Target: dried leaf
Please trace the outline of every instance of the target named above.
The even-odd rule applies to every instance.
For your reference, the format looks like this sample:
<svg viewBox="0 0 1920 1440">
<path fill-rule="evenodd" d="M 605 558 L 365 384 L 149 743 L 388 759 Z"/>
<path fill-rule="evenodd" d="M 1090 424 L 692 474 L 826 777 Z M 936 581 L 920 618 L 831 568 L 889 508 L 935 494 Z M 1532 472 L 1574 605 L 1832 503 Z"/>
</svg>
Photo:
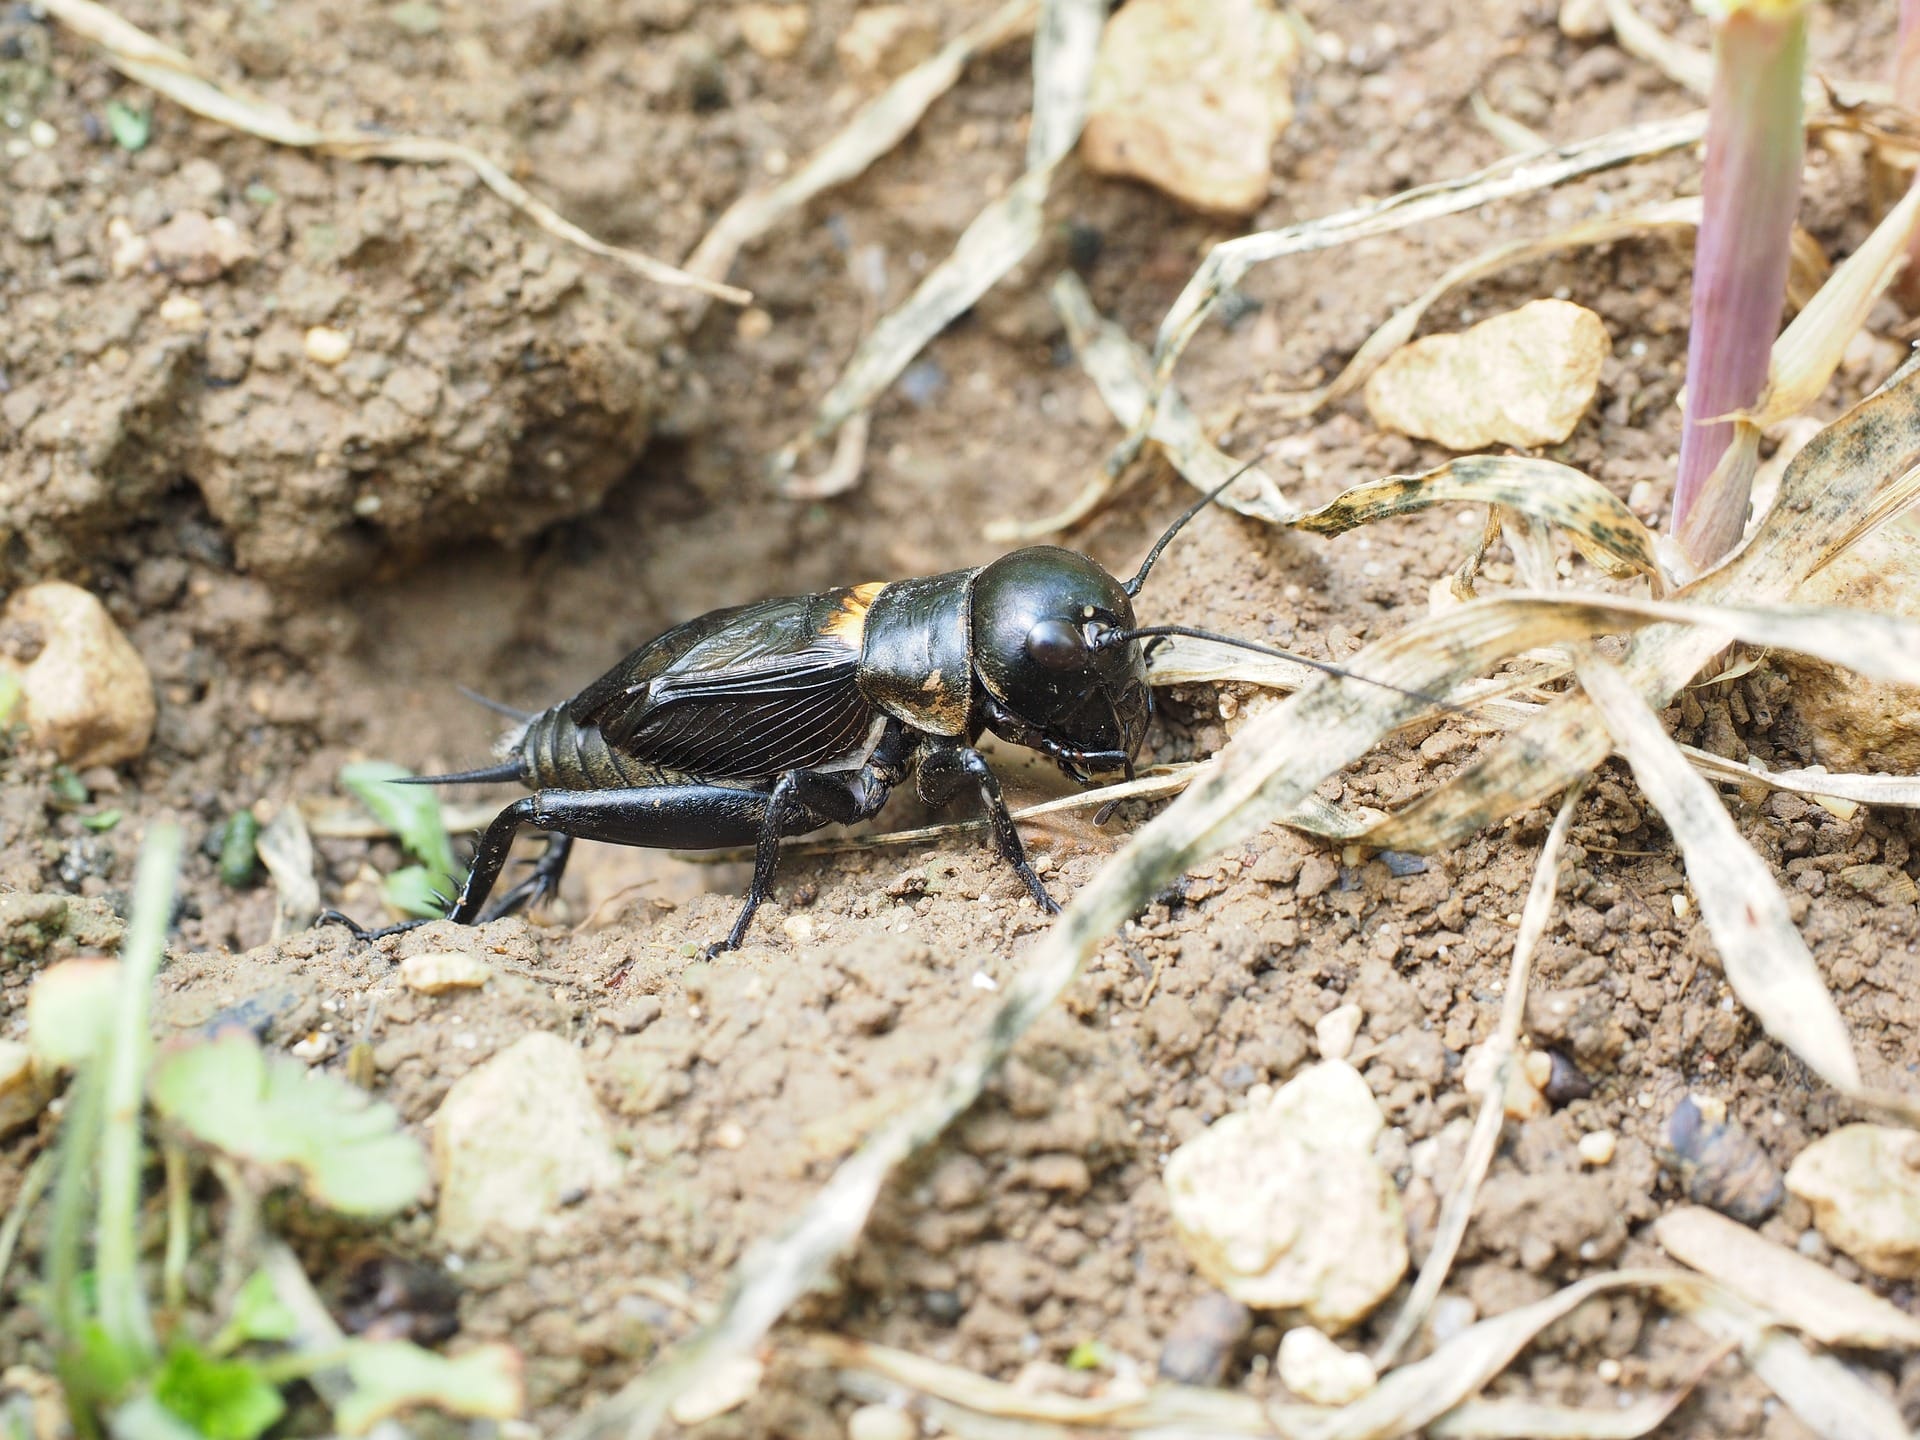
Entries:
<svg viewBox="0 0 1920 1440">
<path fill-rule="evenodd" d="M 1453 267 L 1372 333 L 1334 380 L 1313 390 L 1251 396 L 1249 408 L 1276 411 L 1285 418 L 1302 419 L 1359 388 L 1381 364 L 1410 340 L 1426 312 L 1451 290 L 1515 265 L 1565 249 L 1603 244 L 1662 229 L 1692 229 L 1700 222 L 1700 200 L 1695 196 L 1583 222 L 1541 238 L 1500 243 Z"/>
<path fill-rule="evenodd" d="M 1689 1319 L 1709 1333 L 1739 1342 L 1746 1363 L 1821 1440 L 1912 1440 L 1896 1404 L 1835 1356 L 1811 1352 L 1797 1337 L 1773 1328 L 1759 1311 L 1716 1286 L 1684 1309 Z"/>
<path fill-rule="evenodd" d="M 737 198 L 711 227 L 683 266 L 689 274 L 710 281 L 724 281 L 740 251 L 828 189 L 854 179 L 911 133 L 931 106 L 955 84 L 966 64 L 976 55 L 990 51 L 1031 27 L 1039 0 L 1009 0 L 979 24 L 968 29 L 933 56 L 906 73 L 859 110 L 845 126 L 778 185 Z"/>
<path fill-rule="evenodd" d="M 1664 1423 L 1692 1391 L 1692 1386 L 1647 1396 L 1620 1407 L 1605 1409 L 1572 1407 L 1530 1400 L 1476 1400 L 1460 1405 L 1430 1424 L 1424 1433 L 1435 1440 L 1636 1440 Z"/>
<path fill-rule="evenodd" d="M 855 414 L 867 410 L 929 342 L 1031 251 L 1042 233 L 1044 204 L 1054 171 L 1077 138 L 1085 117 L 1086 95 L 1105 7 L 1104 0 L 1043 0 L 1035 43 L 1035 96 L 1026 172 L 998 199 L 984 207 L 964 231 L 950 255 L 931 270 L 907 300 L 875 324 L 822 401 L 808 433 L 785 448 L 775 460 L 776 477 L 791 473 L 805 448 L 828 437 Z"/>
<path fill-rule="evenodd" d="M 1788 1325 L 1827 1345 L 1882 1349 L 1920 1349 L 1920 1320 L 1827 1268 L 1705 1207 L 1689 1206 L 1670 1211 L 1655 1223 L 1655 1239 L 1675 1260 L 1707 1274 L 1772 1316 L 1777 1323 Z"/>
<path fill-rule="evenodd" d="M 1153 354 L 1154 391 L 1146 411 L 1120 448 L 1116 469 L 1132 459 L 1149 432 L 1153 408 L 1181 355 L 1223 296 L 1232 291 L 1255 265 L 1388 233 L 1500 200 L 1548 188 L 1588 175 L 1699 143 L 1706 131 L 1704 110 L 1672 119 L 1646 123 L 1545 151 L 1504 159 L 1468 176 L 1415 187 L 1374 202 L 1272 231 L 1258 232 L 1216 245 L 1184 288 L 1160 326 Z"/>
<path fill-rule="evenodd" d="M 204 118 L 273 143 L 351 159 L 377 159 L 430 164 L 449 163 L 467 166 L 487 187 L 549 234 L 621 265 L 663 286 L 690 288 L 740 305 L 752 299 L 747 291 L 698 277 L 637 251 L 601 242 L 537 199 L 488 157 L 465 145 L 427 136 L 383 136 L 355 130 L 324 130 L 299 121 L 268 100 L 206 78 L 187 57 L 92 0 L 44 0 L 45 12 L 100 48 L 113 68 Z"/>
<path fill-rule="evenodd" d="M 1330 537 L 1384 518 L 1413 513 L 1443 503 L 1481 503 L 1502 506 L 1556 525 L 1583 542 L 1583 550 L 1598 557 L 1610 573 L 1658 573 L 1653 534 L 1625 505 L 1597 482 L 1572 467 L 1547 460 L 1521 456 L 1465 456 L 1416 476 L 1390 476 L 1353 486 L 1318 509 L 1289 520 L 1291 527 Z"/>
<path fill-rule="evenodd" d="M 1064 271 L 1052 285 L 1051 297 L 1079 361 L 1112 414 L 1123 425 L 1130 426 L 1145 412 L 1151 377 L 1144 354 L 1118 325 L 1099 314 L 1078 275 Z M 1164 393 L 1151 438 L 1164 449 L 1170 462 L 1198 489 L 1210 493 L 1244 466 L 1210 442 L 1199 421 L 1176 391 Z M 1001 520 L 986 527 L 987 538 L 1003 543 L 1027 541 L 1058 531 L 1084 518 L 1111 492 L 1120 472 L 1110 468 L 1099 472 L 1061 511 L 1030 521 Z M 1271 477 L 1255 465 L 1218 503 L 1243 514 L 1281 524 L 1297 512 Z"/>
<path fill-rule="evenodd" d="M 1687 91 L 1703 99 L 1710 93 L 1713 57 L 1710 52 L 1685 44 L 1664 32 L 1640 15 L 1629 0 L 1607 0 L 1607 13 L 1616 41 L 1625 52 L 1649 63 Z"/>
<path fill-rule="evenodd" d="M 1645 703 L 1613 665 L 1593 655 L 1576 665 L 1580 678 L 1645 794 L 1661 814 L 1681 852 L 1688 875 L 1731 988 L 1767 1031 L 1831 1084 L 1846 1090 L 1860 1085 L 1860 1076 L 1849 1034 L 1815 961 L 1788 914 L 1786 902 L 1768 867 L 1745 841 L 1708 783 L 1690 767 Z"/>
<path fill-rule="evenodd" d="M 1744 764 L 1689 746 L 1680 747 L 1691 763 L 1710 779 L 1739 786 L 1756 784 L 1793 793 L 1818 797 L 1832 797 L 1860 803 L 1920 809 L 1920 777 L 1893 775 L 1830 773 L 1818 768 L 1772 771 L 1761 769 L 1754 758 Z"/>
</svg>

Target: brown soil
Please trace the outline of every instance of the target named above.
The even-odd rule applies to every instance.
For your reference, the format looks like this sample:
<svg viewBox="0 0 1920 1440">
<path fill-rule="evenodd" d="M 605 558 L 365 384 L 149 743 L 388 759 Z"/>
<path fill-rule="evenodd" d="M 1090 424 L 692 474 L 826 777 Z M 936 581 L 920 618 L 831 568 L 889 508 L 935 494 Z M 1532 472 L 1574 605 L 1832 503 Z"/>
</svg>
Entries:
<svg viewBox="0 0 1920 1440">
<path fill-rule="evenodd" d="M 737 273 L 773 321 L 764 334 L 717 306 L 690 335 L 662 293 L 548 242 L 459 172 L 314 161 L 156 107 L 151 145 L 129 155 L 102 132 L 107 102 L 146 97 L 20 6 L 0 14 L 9 224 L 0 235 L 0 585 L 56 574 L 102 594 L 155 672 L 162 712 L 145 759 L 86 780 L 127 818 L 101 836 L 52 804 L 44 758 L 14 754 L 0 796 L 0 891 L 89 896 L 77 939 L 8 909 L 0 991 L 10 1033 L 37 966 L 110 930 L 143 830 L 165 816 L 188 827 L 185 902 L 160 1008 L 171 1029 L 255 997 L 282 1047 L 315 1032 L 372 1045 L 382 1094 L 422 1127 L 455 1079 L 530 1028 L 574 1039 L 631 1163 L 626 1186 L 589 1196 L 536 1241 L 445 1257 L 421 1215 L 371 1236 L 311 1230 L 302 1252 L 333 1295 L 368 1246 L 458 1269 L 460 1336 L 520 1345 L 543 1431 L 620 1385 L 689 1322 L 651 1297 L 650 1276 L 715 1302 L 732 1264 L 978 1032 L 1045 918 L 974 841 L 791 862 L 744 951 L 696 960 L 732 918 L 744 873 L 583 846 L 563 902 L 590 933 L 508 919 L 476 935 L 438 926 L 368 949 L 329 929 L 270 944 L 271 892 L 223 889 L 204 841 L 235 809 L 330 793 L 344 761 L 370 755 L 433 770 L 482 760 L 496 722 L 453 689 L 548 704 L 663 627 L 725 602 L 981 562 L 987 521 L 1049 510 L 1077 488 L 1116 436 L 1045 304 L 1046 279 L 1075 262 L 1104 310 L 1146 338 L 1206 246 L 1233 233 L 1140 189 L 1068 174 L 1050 244 L 932 347 L 913 379 L 879 407 L 862 488 L 827 504 L 782 501 L 761 478 L 764 459 L 797 431 L 876 307 L 897 301 L 1019 164 L 1029 90 L 1023 46 L 982 59 L 901 149 L 744 257 Z M 891 1186 L 871 1235 L 805 1319 L 1005 1377 L 1048 1377 L 1088 1338 L 1149 1369 L 1201 1282 L 1174 1239 L 1158 1175 L 1169 1149 L 1309 1056 L 1315 1019 L 1350 1000 L 1367 1014 L 1356 1058 L 1386 1111 L 1418 1260 L 1469 1122 L 1460 1057 L 1493 1031 L 1517 916 L 1548 816 L 1533 813 L 1416 867 L 1354 862 L 1276 829 L 1188 878 L 1110 946 L 931 1160 Z M 471 138 L 596 233 L 677 257 L 731 197 L 808 151 L 874 84 L 843 72 L 832 43 L 854 7 L 824 0 L 792 60 L 758 59 L 729 7 L 682 0 L 216 8 L 140 0 L 127 17 L 303 114 Z M 1688 1088 L 1720 1095 L 1779 1166 L 1846 1113 L 1732 1005 L 1668 838 L 1615 766 L 1580 814 L 1529 1020 L 1593 1080 L 1594 1095 L 1509 1129 L 1447 1293 L 1489 1316 L 1596 1269 L 1657 1258 L 1647 1223 L 1681 1194 L 1656 1157 L 1667 1116 Z M 1540 0 L 1404 5 L 1303 3 L 1328 59 L 1303 74 L 1266 227 L 1497 159 L 1466 103 L 1473 92 L 1555 139 L 1689 108 L 1668 81 L 1606 43 L 1564 38 Z M 1329 374 L 1390 309 L 1489 240 L 1697 184 L 1684 155 L 1496 210 L 1254 273 L 1234 324 L 1207 332 L 1180 372 L 1187 396 L 1241 454 L 1284 435 L 1248 398 Z M 1211 513 L 1169 555 L 1147 595 L 1150 613 L 1335 656 L 1414 618 L 1474 531 L 1448 511 L 1321 544 Z M 1557 455 L 1626 496 L 1643 480 L 1664 503 L 1677 447 L 1689 255 L 1657 239 L 1526 265 L 1437 306 L 1427 328 L 1447 330 L 1546 293 L 1595 308 L 1616 340 L 1595 411 Z M 1920 1010 L 1915 907 L 1854 892 L 1837 873 L 1863 863 L 1920 873 L 1909 815 L 1863 811 L 1850 821 L 1783 794 L 1737 814 L 1781 878 L 1873 1073 L 1912 1072 Z M 1706 1343 L 1631 1296 L 1590 1303 L 1524 1354 L 1496 1391 L 1604 1405 L 1682 1376 Z M 1766 666 L 1668 717 L 1683 739 L 1778 766 L 1815 760 L 1787 681 Z M 1442 457 L 1373 429 L 1356 402 L 1306 427 L 1282 450 L 1299 500 Z M 112 266 L 111 217 L 142 234 L 183 209 L 230 218 L 256 254 L 208 282 Z M 858 1400 L 824 1371 L 782 1371 L 713 1433 L 835 1435 Z M 1335 787 L 1339 799 L 1386 808 L 1462 762 L 1467 740 L 1448 725 L 1384 748 Z M 1753 1378 L 1726 1366 L 1668 1424 L 1675 1436 L 1800 1434 Z M 1842 144 L 1812 151 L 1802 218 L 1831 254 L 1866 231 L 1864 159 Z M 1116 569 L 1132 562 L 1187 492 L 1159 473 L 1073 539 Z M 400 988 L 398 956 L 474 945 L 503 971 L 483 993 L 433 1001 Z M 1056 889 L 1071 894 L 1146 810 L 1039 830 Z M 1818 11 L 1816 53 L 1855 71 L 1891 53 L 1891 10 L 1858 2 Z M 1149 745 L 1159 759 L 1207 753 L 1226 738 L 1227 697 L 1196 688 L 1164 708 Z M 321 841 L 327 898 L 371 916 L 392 844 Z M 34 1310 L 0 1303 L 0 1363 L 47 1364 Z M 1258 1325 L 1226 1382 L 1267 1394 L 1278 1329 Z M 1762 1231 L 1826 1257 L 1803 1204 L 1788 1199 Z M 337 369 L 304 359 L 302 333 L 324 323 L 353 337 Z M 29 1131 L 0 1152 L 0 1206 L 46 1135 Z M 1622 1137 L 1609 1166 L 1581 1169 L 1572 1146 L 1596 1128 Z M 1845 372 L 1836 408 L 1891 368 L 1885 346 Z M 205 308 L 205 329 L 172 329 L 162 303 L 186 295 Z M 1920 1369 L 1884 1371 L 1920 1420 Z M 987 6 L 946 0 L 944 35 Z"/>
</svg>

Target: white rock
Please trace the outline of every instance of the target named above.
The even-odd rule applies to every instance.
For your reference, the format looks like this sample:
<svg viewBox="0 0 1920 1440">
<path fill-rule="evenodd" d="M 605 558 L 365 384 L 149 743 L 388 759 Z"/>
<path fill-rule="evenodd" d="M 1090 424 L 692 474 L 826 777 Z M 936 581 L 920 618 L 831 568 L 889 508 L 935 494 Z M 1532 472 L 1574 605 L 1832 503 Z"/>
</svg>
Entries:
<svg viewBox="0 0 1920 1440">
<path fill-rule="evenodd" d="M 737 1408 L 746 1403 L 757 1392 L 763 1373 L 762 1363 L 749 1357 L 736 1356 L 728 1359 L 703 1376 L 674 1400 L 669 1412 L 676 1424 L 692 1426 Z"/>
<path fill-rule="evenodd" d="M 743 40 L 757 55 L 770 60 L 783 60 L 793 56 L 804 39 L 809 25 L 809 9 L 805 3 L 750 3 L 739 6 L 734 12 Z"/>
<path fill-rule="evenodd" d="M 1321 1331 L 1310 1326 L 1292 1328 L 1283 1335 L 1278 1352 L 1277 1367 L 1281 1380 L 1292 1392 L 1310 1403 L 1325 1406 L 1344 1405 L 1371 1390 L 1378 1379 L 1373 1363 L 1365 1354 L 1344 1350 Z"/>
<path fill-rule="evenodd" d="M 1535 1118 L 1547 1112 L 1549 1105 L 1540 1087 L 1551 1072 L 1551 1057 L 1542 1052 L 1517 1053 L 1509 1075 L 1502 1108 L 1509 1119 L 1524 1120 Z M 1475 1097 L 1485 1096 L 1492 1087 L 1497 1069 L 1497 1057 L 1490 1043 L 1469 1047 L 1463 1058 L 1461 1076 L 1463 1087 Z M 1546 1063 L 1542 1066 L 1529 1063 L 1536 1054 Z"/>
<path fill-rule="evenodd" d="M 175 293 L 168 296 L 161 303 L 158 313 L 162 322 L 171 328 L 187 331 L 194 331 L 203 327 L 207 319 L 206 307 L 196 298 L 188 295 Z"/>
<path fill-rule="evenodd" d="M 1583 1134 L 1577 1143 L 1577 1153 L 1583 1165 L 1600 1168 L 1610 1163 L 1617 1149 L 1617 1138 L 1613 1132 L 1604 1130 Z"/>
<path fill-rule="evenodd" d="M 1223 1118 L 1173 1152 L 1164 1172 L 1175 1229 L 1199 1271 L 1233 1298 L 1259 1309 L 1300 1309 L 1316 1324 L 1333 1331 L 1364 1318 L 1395 1286 L 1407 1267 L 1405 1230 L 1398 1193 L 1370 1152 L 1386 1123 L 1364 1079 L 1346 1062 L 1328 1061 L 1306 1069 L 1262 1104 Z"/>
<path fill-rule="evenodd" d="M 402 961 L 399 968 L 402 981 L 408 988 L 429 995 L 439 995 L 452 991 L 481 988 L 492 975 L 491 968 L 478 958 L 463 952 L 437 951 L 412 955 Z"/>
<path fill-rule="evenodd" d="M 1298 45 L 1283 15 L 1267 0 L 1132 0 L 1109 19 L 1102 36 L 1080 148 L 1083 161 L 1095 173 L 1142 180 L 1196 209 L 1224 215 L 1246 215 L 1266 201 L 1272 184 L 1271 149 L 1292 116 L 1288 79 L 1298 59 Z"/>
<path fill-rule="evenodd" d="M 32 638 L 42 648 L 25 663 L 0 653 L 0 672 L 14 674 L 21 687 L 20 717 L 34 742 L 50 748 L 75 769 L 118 763 L 142 755 L 150 741 L 156 715 L 153 685 L 147 666 L 99 601 L 88 592 L 67 582 L 49 581 L 17 591 L 0 614 L 11 633 Z"/>
<path fill-rule="evenodd" d="M 524 1037 L 458 1081 L 443 1100 L 434 1120 L 433 1159 L 438 1190 L 437 1231 L 443 1243 L 466 1246 L 493 1228 L 521 1233 L 541 1228 L 568 1197 L 617 1183 L 622 1170 L 577 1050 L 558 1036 L 538 1031 Z"/>
<path fill-rule="evenodd" d="M 1392 355 L 1368 381 L 1364 393 L 1369 413 L 1380 427 L 1432 440 L 1459 452 L 1498 444 L 1533 448 L 1565 441 L 1591 404 L 1612 342 L 1596 314 L 1570 302 L 1546 298 L 1487 320 L 1461 334 L 1433 335 L 1414 342 Z"/>
<path fill-rule="evenodd" d="M 1815 1224 L 1824 1238 L 1873 1274 L 1894 1279 L 1920 1278 L 1920 1134 L 1903 1128 L 1856 1122 L 1842 1127 L 1804 1149 L 1786 1173 L 1786 1189 L 1810 1203 Z"/>
<path fill-rule="evenodd" d="M 52 1091 L 47 1079 L 36 1069 L 28 1046 L 16 1041 L 0 1040 L 0 1137 L 36 1119 L 51 1098 Z"/>
<path fill-rule="evenodd" d="M 914 1440 L 919 1434 L 919 1428 L 913 1417 L 900 1408 L 890 1405 L 872 1404 L 859 1407 L 847 1419 L 847 1440 Z"/>
<path fill-rule="evenodd" d="M 1608 34 L 1612 30 L 1606 0 L 1560 0 L 1557 18 L 1558 27 L 1565 36 L 1578 39 L 1594 39 Z"/>
<path fill-rule="evenodd" d="M 1358 1004 L 1348 1003 L 1337 1007 L 1319 1020 L 1315 1026 L 1316 1043 L 1320 1056 L 1326 1060 L 1346 1060 L 1350 1054 L 1365 1014 Z"/>
<path fill-rule="evenodd" d="M 315 326 L 305 332 L 303 344 L 306 356 L 315 363 L 330 367 L 340 365 L 352 350 L 352 338 L 344 332 L 328 326 Z"/>
</svg>

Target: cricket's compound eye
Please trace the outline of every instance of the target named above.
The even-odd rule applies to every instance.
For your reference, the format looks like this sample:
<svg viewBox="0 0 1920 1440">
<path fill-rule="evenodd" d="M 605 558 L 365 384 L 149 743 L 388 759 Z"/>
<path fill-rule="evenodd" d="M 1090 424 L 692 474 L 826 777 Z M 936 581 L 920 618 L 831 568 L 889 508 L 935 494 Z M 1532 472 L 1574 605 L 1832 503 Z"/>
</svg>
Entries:
<svg viewBox="0 0 1920 1440">
<path fill-rule="evenodd" d="M 1064 672 L 1084 667 L 1088 657 L 1088 648 L 1081 632 L 1069 622 L 1059 619 L 1046 619 L 1038 622 L 1028 631 L 1025 643 L 1026 652 L 1036 662 L 1050 670 Z"/>
</svg>

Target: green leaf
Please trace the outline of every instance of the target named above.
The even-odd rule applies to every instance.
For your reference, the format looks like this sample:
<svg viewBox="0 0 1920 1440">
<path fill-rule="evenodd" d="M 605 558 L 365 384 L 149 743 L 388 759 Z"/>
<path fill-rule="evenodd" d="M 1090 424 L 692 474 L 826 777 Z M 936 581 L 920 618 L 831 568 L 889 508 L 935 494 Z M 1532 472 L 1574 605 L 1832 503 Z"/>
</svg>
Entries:
<svg viewBox="0 0 1920 1440">
<path fill-rule="evenodd" d="M 410 777 L 411 772 L 391 762 L 367 761 L 343 767 L 339 782 L 363 801 L 374 814 L 395 832 L 405 850 L 426 865 L 434 888 L 450 895 L 457 887 L 457 867 L 436 796 L 430 787 L 395 784 L 396 780 Z"/>
<path fill-rule="evenodd" d="M 117 826 L 123 817 L 122 811 L 117 808 L 110 808 L 80 817 L 80 822 L 83 827 L 95 832 L 106 832 Z"/>
<path fill-rule="evenodd" d="M 153 1383 L 153 1395 L 162 1407 L 210 1440 L 254 1440 L 283 1416 L 287 1407 L 278 1390 L 264 1379 L 253 1365 L 242 1361 L 212 1360 L 188 1345 L 171 1350 Z"/>
<path fill-rule="evenodd" d="M 232 889 L 244 888 L 254 883 L 258 868 L 258 842 L 261 826 L 250 810 L 241 810 L 230 816 L 221 830 L 218 855 L 218 874 L 223 884 Z"/>
<path fill-rule="evenodd" d="M 398 1212 L 417 1200 L 427 1184 L 425 1160 L 419 1142 L 399 1128 L 395 1110 L 336 1076 L 314 1072 L 288 1057 L 263 1055 L 257 1042 L 246 1032 L 228 1032 L 213 1040 L 172 1051 L 155 1067 L 151 1093 L 155 1110 L 188 1133 L 234 1157 L 262 1165 L 295 1169 L 303 1189 L 315 1200 L 345 1214 L 378 1217 Z"/>
<path fill-rule="evenodd" d="M 251 1342 L 279 1343 L 292 1339 L 298 1331 L 297 1318 L 281 1301 L 267 1272 L 263 1270 L 254 1272 L 236 1294 L 232 1315 L 211 1348 L 217 1353 L 224 1354 L 241 1344 Z"/>
<path fill-rule="evenodd" d="M 151 137 L 152 107 L 136 108 L 118 100 L 112 100 L 107 103 L 106 116 L 108 128 L 116 144 L 131 153 L 144 149 Z"/>
<path fill-rule="evenodd" d="M 1083 1340 L 1075 1345 L 1067 1357 L 1066 1368 L 1071 1371 L 1096 1371 L 1108 1368 L 1111 1362 L 1111 1353 L 1103 1343 L 1097 1340 Z"/>
<path fill-rule="evenodd" d="M 440 919 L 447 913 L 448 903 L 443 897 L 451 893 L 450 887 L 443 888 L 443 881 L 423 866 L 409 866 L 393 872 L 386 877 L 383 886 L 384 899 L 391 908 L 406 915 Z"/>
<path fill-rule="evenodd" d="M 48 785 L 56 804 L 63 808 L 72 808 L 88 803 L 91 797 L 89 790 L 72 769 L 65 765 L 55 765 Z"/>
<path fill-rule="evenodd" d="M 27 997 L 28 1046 L 37 1064 L 50 1069 L 70 1069 L 90 1059 L 100 1051 L 118 1003 L 121 967 L 118 961 L 95 958 L 83 958 L 59 962 L 41 972 L 33 981 Z"/>
<path fill-rule="evenodd" d="M 515 1418 L 525 1406 L 520 1357 L 507 1344 L 488 1344 L 451 1359 L 404 1342 L 356 1342 L 348 1349 L 347 1370 L 354 1389 L 335 1408 L 335 1421 L 343 1436 L 361 1436 L 382 1420 L 409 1406 L 428 1403 L 455 1415 L 499 1419 Z"/>
</svg>

